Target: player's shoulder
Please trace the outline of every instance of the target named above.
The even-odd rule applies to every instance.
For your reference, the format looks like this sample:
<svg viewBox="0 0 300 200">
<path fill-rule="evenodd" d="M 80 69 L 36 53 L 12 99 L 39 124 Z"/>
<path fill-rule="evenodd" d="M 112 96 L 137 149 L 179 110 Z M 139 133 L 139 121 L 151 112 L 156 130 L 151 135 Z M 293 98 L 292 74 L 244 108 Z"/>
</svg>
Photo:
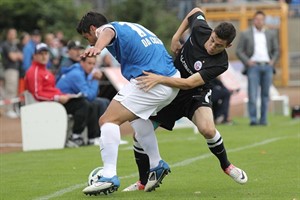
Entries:
<svg viewBox="0 0 300 200">
<path fill-rule="evenodd" d="M 206 22 L 206 18 L 204 13 L 200 10 L 196 12 L 189 17 L 188 20 L 190 23 L 194 23 L 195 21 L 202 22 Z"/>
</svg>

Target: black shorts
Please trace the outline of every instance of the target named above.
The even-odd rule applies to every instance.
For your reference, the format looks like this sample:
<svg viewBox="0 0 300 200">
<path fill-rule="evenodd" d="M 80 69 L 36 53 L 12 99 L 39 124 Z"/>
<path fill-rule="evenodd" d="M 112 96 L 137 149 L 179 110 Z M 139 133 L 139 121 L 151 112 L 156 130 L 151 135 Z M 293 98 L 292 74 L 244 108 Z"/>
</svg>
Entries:
<svg viewBox="0 0 300 200">
<path fill-rule="evenodd" d="M 195 88 L 196 89 L 186 90 L 180 90 L 178 94 L 174 100 L 167 106 L 157 113 L 157 115 L 155 116 L 150 117 L 150 119 L 159 123 L 160 123 L 160 126 L 168 130 L 172 130 L 174 126 L 176 121 L 183 117 L 187 117 L 188 119 L 192 120 L 194 113 L 198 108 L 203 106 L 212 108 L 211 95 L 211 89 Z"/>
</svg>

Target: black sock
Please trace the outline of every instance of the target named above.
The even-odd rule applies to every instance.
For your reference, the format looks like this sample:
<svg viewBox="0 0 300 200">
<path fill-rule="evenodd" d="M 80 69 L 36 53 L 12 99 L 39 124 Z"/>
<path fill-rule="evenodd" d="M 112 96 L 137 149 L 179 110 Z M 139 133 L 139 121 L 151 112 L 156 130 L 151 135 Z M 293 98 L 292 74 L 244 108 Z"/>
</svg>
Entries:
<svg viewBox="0 0 300 200">
<path fill-rule="evenodd" d="M 208 146 L 210 150 L 218 159 L 220 163 L 222 169 L 224 170 L 231 164 L 228 159 L 227 157 L 226 150 L 224 146 L 223 141 L 221 135 L 218 134 L 218 136 L 213 138 L 214 139 L 208 139 L 207 142 Z"/>
<path fill-rule="evenodd" d="M 148 179 L 148 175 L 150 167 L 148 155 L 146 154 L 142 148 L 137 148 L 139 147 L 134 146 L 134 154 L 136 163 L 138 167 L 139 175 L 139 179 L 141 183 L 141 184 L 146 185 Z"/>
</svg>

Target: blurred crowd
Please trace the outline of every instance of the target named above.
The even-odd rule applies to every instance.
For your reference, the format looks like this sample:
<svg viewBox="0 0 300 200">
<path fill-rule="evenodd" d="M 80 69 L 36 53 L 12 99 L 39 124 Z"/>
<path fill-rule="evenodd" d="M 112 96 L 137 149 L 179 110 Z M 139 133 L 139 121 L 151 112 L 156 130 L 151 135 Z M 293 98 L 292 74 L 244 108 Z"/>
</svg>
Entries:
<svg viewBox="0 0 300 200">
<path fill-rule="evenodd" d="M 36 45 L 42 42 L 48 45 L 50 57 L 47 65 L 47 69 L 52 72 L 54 76 L 58 79 L 60 75 L 60 71 L 63 66 L 69 66 L 80 61 L 80 54 L 86 47 L 81 45 L 79 41 L 75 41 L 67 39 L 62 31 L 58 31 L 54 33 L 49 32 L 43 34 L 38 30 L 32 30 L 30 33 L 26 32 L 18 32 L 14 27 L 6 30 L 3 40 L 0 40 L 0 99 L 12 99 L 17 97 L 25 90 L 24 77 L 32 63 L 32 60 Z M 108 51 L 105 50 L 97 57 L 95 67 L 98 68 L 112 66 L 118 66 L 118 64 Z M 14 104 L 13 103 L 5 105 L 5 114 L 11 118 L 17 118 L 19 115 L 19 104 Z"/>
</svg>

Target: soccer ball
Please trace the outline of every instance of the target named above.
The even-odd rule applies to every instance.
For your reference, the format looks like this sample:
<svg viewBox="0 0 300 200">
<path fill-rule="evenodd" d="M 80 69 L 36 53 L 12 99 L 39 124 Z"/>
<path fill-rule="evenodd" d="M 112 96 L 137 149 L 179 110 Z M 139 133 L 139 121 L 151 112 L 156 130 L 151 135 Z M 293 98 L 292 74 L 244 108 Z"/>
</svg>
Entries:
<svg viewBox="0 0 300 200">
<path fill-rule="evenodd" d="M 100 178 L 103 174 L 103 167 L 98 167 L 94 169 L 90 172 L 90 173 L 88 177 L 88 183 L 89 187 L 91 185 Z"/>
</svg>

